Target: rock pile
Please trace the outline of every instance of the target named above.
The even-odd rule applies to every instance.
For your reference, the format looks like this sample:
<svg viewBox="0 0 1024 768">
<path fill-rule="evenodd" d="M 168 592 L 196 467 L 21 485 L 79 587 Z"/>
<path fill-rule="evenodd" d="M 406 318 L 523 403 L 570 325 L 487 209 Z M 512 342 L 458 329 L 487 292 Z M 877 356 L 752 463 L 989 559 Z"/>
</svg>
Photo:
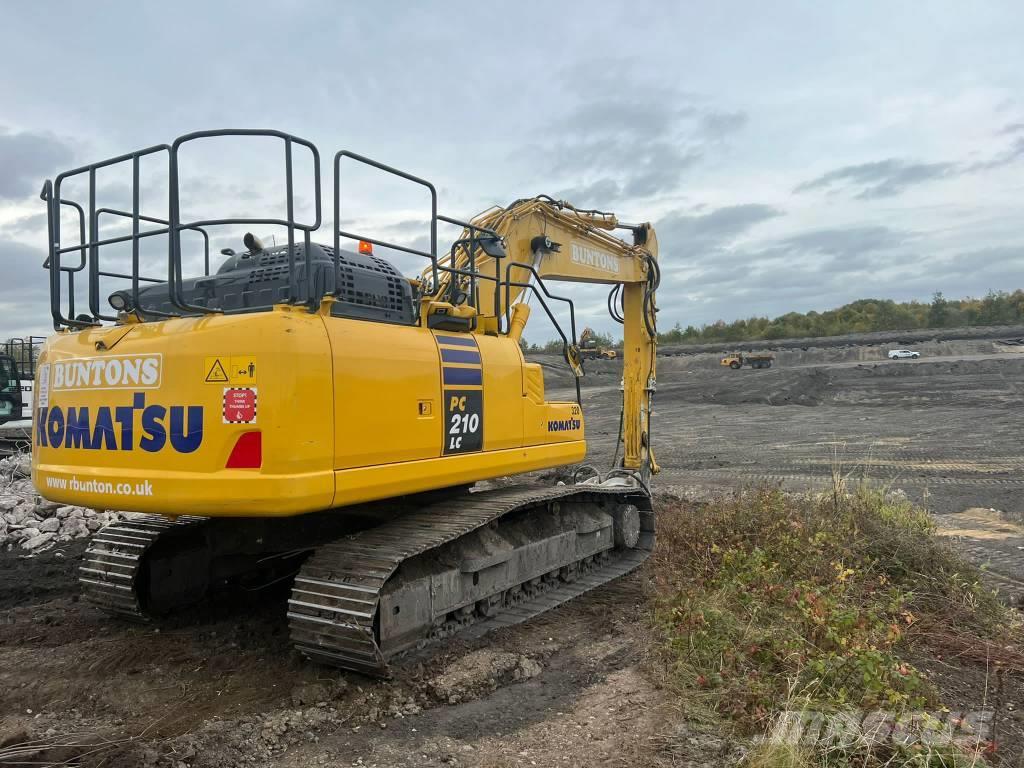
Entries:
<svg viewBox="0 0 1024 768">
<path fill-rule="evenodd" d="M 32 552 L 44 551 L 60 543 L 89 536 L 94 532 L 111 523 L 128 517 L 129 513 L 96 510 L 74 506 L 61 505 L 41 498 L 23 471 L 24 460 L 17 457 L 0 460 L 0 550 L 18 548 Z"/>
</svg>

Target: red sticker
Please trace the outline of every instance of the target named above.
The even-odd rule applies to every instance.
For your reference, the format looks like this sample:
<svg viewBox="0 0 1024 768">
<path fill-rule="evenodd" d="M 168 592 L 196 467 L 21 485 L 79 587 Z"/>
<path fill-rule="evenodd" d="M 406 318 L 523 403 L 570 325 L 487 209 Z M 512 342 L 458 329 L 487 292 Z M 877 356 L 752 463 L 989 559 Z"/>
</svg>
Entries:
<svg viewBox="0 0 1024 768">
<path fill-rule="evenodd" d="M 223 402 L 223 417 L 224 423 L 243 423 L 250 424 L 256 422 L 257 414 L 257 388 L 225 388 Z"/>
</svg>

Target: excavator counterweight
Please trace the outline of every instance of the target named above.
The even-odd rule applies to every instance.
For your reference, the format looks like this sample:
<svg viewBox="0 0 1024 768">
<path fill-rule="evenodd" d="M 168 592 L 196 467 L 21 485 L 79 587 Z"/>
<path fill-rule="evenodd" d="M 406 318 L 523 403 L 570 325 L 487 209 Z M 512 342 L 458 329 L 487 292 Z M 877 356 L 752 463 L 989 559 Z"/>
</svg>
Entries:
<svg viewBox="0 0 1024 768">
<path fill-rule="evenodd" d="M 425 187 L 432 199 L 430 251 L 423 251 L 333 226 L 333 247 L 311 239 L 322 223 L 319 151 L 310 142 L 281 132 L 239 129 L 202 132 L 61 174 L 42 189 L 49 219 L 51 309 L 56 330 L 39 355 L 35 379 L 33 479 L 41 495 L 58 502 L 147 513 L 99 531 L 90 543 L 80 574 L 86 597 L 112 614 L 142 622 L 191 604 L 222 584 L 294 581 L 287 613 L 295 646 L 313 660 L 380 675 L 392 658 L 458 632 L 483 632 L 533 615 L 634 568 L 653 547 L 654 519 L 648 482 L 657 469 L 650 440 L 650 407 L 654 390 L 655 294 L 659 275 L 656 240 L 649 225 L 630 226 L 632 244 L 615 238 L 616 217 L 544 198 L 525 200 L 465 222 L 440 216 L 431 183 L 346 150 L 334 155 L 334 222 L 344 222 L 342 170 L 356 162 Z M 608 283 L 612 313 L 625 324 L 622 459 L 606 471 L 577 472 L 579 483 L 551 487 L 525 480 L 482 487 L 477 483 L 580 463 L 587 454 L 580 398 L 548 399 L 541 367 L 525 359 L 519 343 L 533 303 L 556 321 L 553 304 L 567 304 L 571 326 L 562 335 L 565 358 L 578 376 L 580 356 L 571 301 L 549 293 L 550 280 Z M 178 150 L 197 141 L 279 139 L 288 158 L 281 218 L 183 218 Z M 122 164 L 133 170 L 132 207 L 119 209 L 65 196 L 69 183 Z M 139 161 L 166 155 L 168 211 L 140 211 Z M 250 235 L 211 272 L 209 245 L 215 234 L 268 223 L 285 230 L 278 245 Z M 374 251 L 374 245 L 420 255 L 429 262 L 421 277 L 407 278 Z M 297 215 L 292 161 L 301 151 L 314 167 L 314 188 L 300 191 L 313 210 Z M 166 273 L 142 274 L 142 246 L 156 241 L 166 247 Z M 465 229 L 446 256 L 438 257 L 436 231 L 439 220 Z M 126 266 L 113 263 L 118 244 L 132 254 Z M 106 296 L 99 277 L 121 281 Z M 108 217 L 128 226 L 99 232 Z M 67 233 L 68 211 L 80 219 Z"/>
</svg>

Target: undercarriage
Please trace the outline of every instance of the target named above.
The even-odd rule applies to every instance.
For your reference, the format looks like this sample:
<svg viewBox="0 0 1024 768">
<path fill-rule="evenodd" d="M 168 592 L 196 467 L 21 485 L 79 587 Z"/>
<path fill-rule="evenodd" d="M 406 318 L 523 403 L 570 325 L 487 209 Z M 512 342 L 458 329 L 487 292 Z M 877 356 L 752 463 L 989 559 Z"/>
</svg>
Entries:
<svg viewBox="0 0 1024 768">
<path fill-rule="evenodd" d="M 586 485 L 548 487 L 525 484 L 489 491 L 452 491 L 293 518 L 269 519 L 224 519 L 146 516 L 104 528 L 93 537 L 79 576 L 87 598 L 111 614 L 144 622 L 197 602 L 219 586 L 235 582 L 261 584 L 293 578 L 287 618 L 295 648 L 317 662 L 375 675 L 386 674 L 391 660 L 453 636 L 479 636 L 491 630 L 523 621 L 634 569 L 648 557 L 654 542 L 654 517 L 648 495 L 635 487 Z"/>
</svg>

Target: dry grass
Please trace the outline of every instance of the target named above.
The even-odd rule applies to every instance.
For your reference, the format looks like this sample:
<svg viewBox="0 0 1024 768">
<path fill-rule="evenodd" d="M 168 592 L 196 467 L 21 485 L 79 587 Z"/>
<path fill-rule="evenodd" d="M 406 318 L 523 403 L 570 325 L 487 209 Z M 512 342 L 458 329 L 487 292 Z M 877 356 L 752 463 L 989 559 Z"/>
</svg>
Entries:
<svg viewBox="0 0 1024 768">
<path fill-rule="evenodd" d="M 1014 617 L 981 582 L 980 572 L 935 534 L 929 515 L 899 497 L 860 490 L 847 494 L 843 477 L 830 494 L 794 498 L 774 489 L 752 490 L 712 504 L 663 503 L 659 509 L 659 540 L 654 557 L 654 611 L 663 680 L 697 713 L 712 713 L 741 734 L 767 733 L 781 711 L 843 711 L 881 709 L 899 712 L 942 706 L 941 693 L 907 659 L 938 654 L 947 659 L 987 663 L 1002 674 L 1024 672 L 1022 632 Z M 862 743 L 838 752 L 818 746 L 765 742 L 750 752 L 746 763 L 756 766 L 937 766 L 984 765 L 976 755 L 955 747 L 913 751 Z"/>
</svg>

